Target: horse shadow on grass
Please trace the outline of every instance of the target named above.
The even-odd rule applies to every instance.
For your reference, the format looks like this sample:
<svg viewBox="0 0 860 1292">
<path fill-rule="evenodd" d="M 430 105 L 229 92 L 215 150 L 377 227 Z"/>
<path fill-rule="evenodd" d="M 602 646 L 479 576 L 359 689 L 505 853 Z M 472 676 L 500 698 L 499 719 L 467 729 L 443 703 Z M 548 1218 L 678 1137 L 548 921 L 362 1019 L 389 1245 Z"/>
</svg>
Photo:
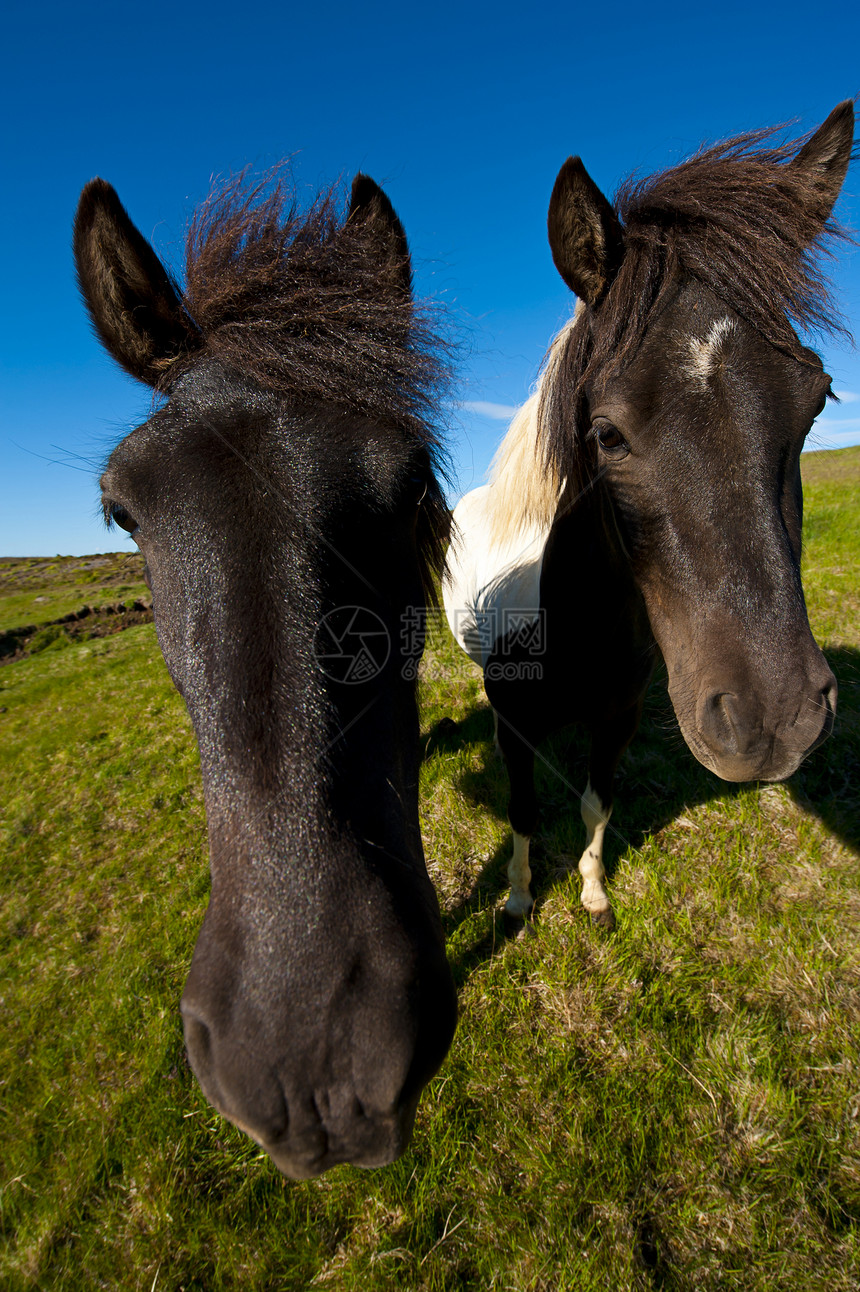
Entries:
<svg viewBox="0 0 860 1292">
<path fill-rule="evenodd" d="M 605 838 L 604 862 L 610 881 L 621 857 L 698 804 L 732 800 L 749 788 L 721 781 L 696 762 L 681 736 L 666 688 L 665 670 L 659 667 L 646 698 L 641 726 L 618 771 L 614 814 Z M 835 732 L 786 783 L 793 799 L 803 810 L 817 816 L 831 833 L 856 852 L 860 870 L 860 649 L 841 647 L 824 652 L 840 686 Z M 542 744 L 536 764 L 536 785 L 540 808 L 539 826 L 532 841 L 531 862 L 538 924 L 541 904 L 553 887 L 574 869 L 584 843 L 579 797 L 587 781 L 588 741 L 583 729 L 571 726 Z M 426 737 L 425 757 L 478 744 L 485 751 L 481 768 L 459 774 L 455 785 L 472 804 L 506 821 L 508 784 L 503 762 L 494 752 L 492 712 L 486 702 L 473 707 L 459 723 L 442 718 Z M 504 939 L 523 934 L 522 922 L 508 920 L 498 907 L 507 890 L 506 869 L 510 854 L 510 835 L 484 864 L 465 897 L 444 915 L 448 938 L 467 920 L 491 906 L 497 908 L 483 934 L 453 960 L 452 967 L 458 986 Z"/>
</svg>

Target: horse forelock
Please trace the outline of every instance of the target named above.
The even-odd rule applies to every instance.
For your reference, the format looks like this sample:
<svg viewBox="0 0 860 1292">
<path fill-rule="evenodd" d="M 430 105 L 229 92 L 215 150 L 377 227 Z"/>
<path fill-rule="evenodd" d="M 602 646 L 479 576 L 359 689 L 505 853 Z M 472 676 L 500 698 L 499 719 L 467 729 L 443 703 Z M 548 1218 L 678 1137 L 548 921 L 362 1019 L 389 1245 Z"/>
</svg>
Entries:
<svg viewBox="0 0 860 1292">
<path fill-rule="evenodd" d="M 300 404 L 332 404 L 395 426 L 426 448 L 434 461 L 440 446 L 434 427 L 440 396 L 450 381 L 450 352 L 441 335 L 439 309 L 395 287 L 389 258 L 375 231 L 349 218 L 339 185 L 322 191 L 303 209 L 293 189 L 277 170 L 257 181 L 242 173 L 217 187 L 194 215 L 186 238 L 184 308 L 200 333 L 204 353 L 238 372 L 251 376 L 263 389 Z M 165 389 L 199 356 L 179 360 L 164 377 Z"/>
<path fill-rule="evenodd" d="M 822 217 L 817 173 L 792 164 L 804 139 L 772 143 L 781 126 L 750 132 L 699 151 L 678 165 L 641 180 L 629 177 L 615 194 L 615 210 L 624 227 L 629 259 L 638 261 L 636 274 L 619 273 L 610 314 L 628 317 L 634 326 L 613 338 L 626 349 L 637 346 L 647 316 L 660 296 L 667 275 L 680 272 L 702 283 L 776 347 L 802 359 L 802 347 L 794 330 L 846 333 L 822 265 L 822 254 L 830 254 L 836 241 L 852 237 L 836 220 Z"/>
</svg>

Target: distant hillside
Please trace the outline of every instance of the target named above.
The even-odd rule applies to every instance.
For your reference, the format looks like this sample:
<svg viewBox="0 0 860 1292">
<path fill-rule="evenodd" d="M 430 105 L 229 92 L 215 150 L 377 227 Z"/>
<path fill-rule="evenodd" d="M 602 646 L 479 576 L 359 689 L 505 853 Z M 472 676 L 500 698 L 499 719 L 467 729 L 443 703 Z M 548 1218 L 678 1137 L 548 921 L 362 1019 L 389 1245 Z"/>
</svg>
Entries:
<svg viewBox="0 0 860 1292">
<path fill-rule="evenodd" d="M 801 471 L 804 484 L 811 484 L 841 481 L 853 481 L 860 484 L 860 445 L 834 450 L 823 450 L 804 453 L 801 457 Z"/>
<path fill-rule="evenodd" d="M 78 557 L 32 558 L 0 558 L 0 661 L 7 662 L 49 647 L 57 648 L 81 637 L 103 636 L 152 618 L 151 601 L 143 577 L 143 558 L 136 550 L 128 553 L 111 553 Z"/>
</svg>

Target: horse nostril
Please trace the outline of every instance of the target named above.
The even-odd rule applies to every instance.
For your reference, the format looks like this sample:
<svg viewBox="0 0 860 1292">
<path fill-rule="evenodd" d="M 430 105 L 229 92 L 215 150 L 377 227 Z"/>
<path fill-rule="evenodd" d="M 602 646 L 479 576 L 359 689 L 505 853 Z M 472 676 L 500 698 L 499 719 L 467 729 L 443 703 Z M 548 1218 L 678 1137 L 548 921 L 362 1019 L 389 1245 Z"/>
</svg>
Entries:
<svg viewBox="0 0 860 1292">
<path fill-rule="evenodd" d="M 187 1053 L 193 1069 L 199 1074 L 201 1070 L 208 1071 L 211 1063 L 212 1041 L 211 1033 L 208 1025 L 197 1016 L 183 1007 L 182 1011 L 183 1015 L 184 1034 Z"/>
<path fill-rule="evenodd" d="M 829 717 L 831 724 L 835 714 L 838 689 L 835 677 L 831 675 L 829 683 L 821 690 L 822 706 Z"/>
<path fill-rule="evenodd" d="M 820 690 L 820 707 L 823 717 L 820 731 L 809 752 L 823 743 L 830 735 L 834 725 L 837 694 L 838 689 L 835 679 L 831 673 L 829 682 Z"/>
<path fill-rule="evenodd" d="M 738 733 L 739 719 L 735 694 L 728 692 L 718 692 L 707 697 L 701 707 L 700 714 L 701 727 L 710 744 L 717 747 L 726 754 L 733 755 L 740 753 L 740 745 Z"/>
</svg>

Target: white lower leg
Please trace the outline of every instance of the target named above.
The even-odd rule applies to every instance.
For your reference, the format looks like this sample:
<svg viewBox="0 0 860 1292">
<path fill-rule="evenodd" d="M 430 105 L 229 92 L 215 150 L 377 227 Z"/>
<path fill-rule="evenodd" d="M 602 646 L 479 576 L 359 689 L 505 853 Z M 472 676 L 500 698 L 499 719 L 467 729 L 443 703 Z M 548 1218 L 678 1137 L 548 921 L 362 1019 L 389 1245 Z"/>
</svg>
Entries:
<svg viewBox="0 0 860 1292">
<path fill-rule="evenodd" d="M 505 910 L 512 916 L 525 917 L 532 908 L 533 902 L 529 887 L 531 876 L 529 864 L 529 838 L 514 831 L 513 836 L 514 851 L 507 871 L 511 889 Z"/>
<path fill-rule="evenodd" d="M 589 782 L 581 803 L 581 813 L 586 829 L 586 847 L 579 863 L 579 869 L 583 882 L 581 901 L 584 907 L 593 914 L 612 909 L 603 881 L 606 874 L 602 862 L 602 853 L 604 836 L 612 808 L 604 806 Z"/>
</svg>

